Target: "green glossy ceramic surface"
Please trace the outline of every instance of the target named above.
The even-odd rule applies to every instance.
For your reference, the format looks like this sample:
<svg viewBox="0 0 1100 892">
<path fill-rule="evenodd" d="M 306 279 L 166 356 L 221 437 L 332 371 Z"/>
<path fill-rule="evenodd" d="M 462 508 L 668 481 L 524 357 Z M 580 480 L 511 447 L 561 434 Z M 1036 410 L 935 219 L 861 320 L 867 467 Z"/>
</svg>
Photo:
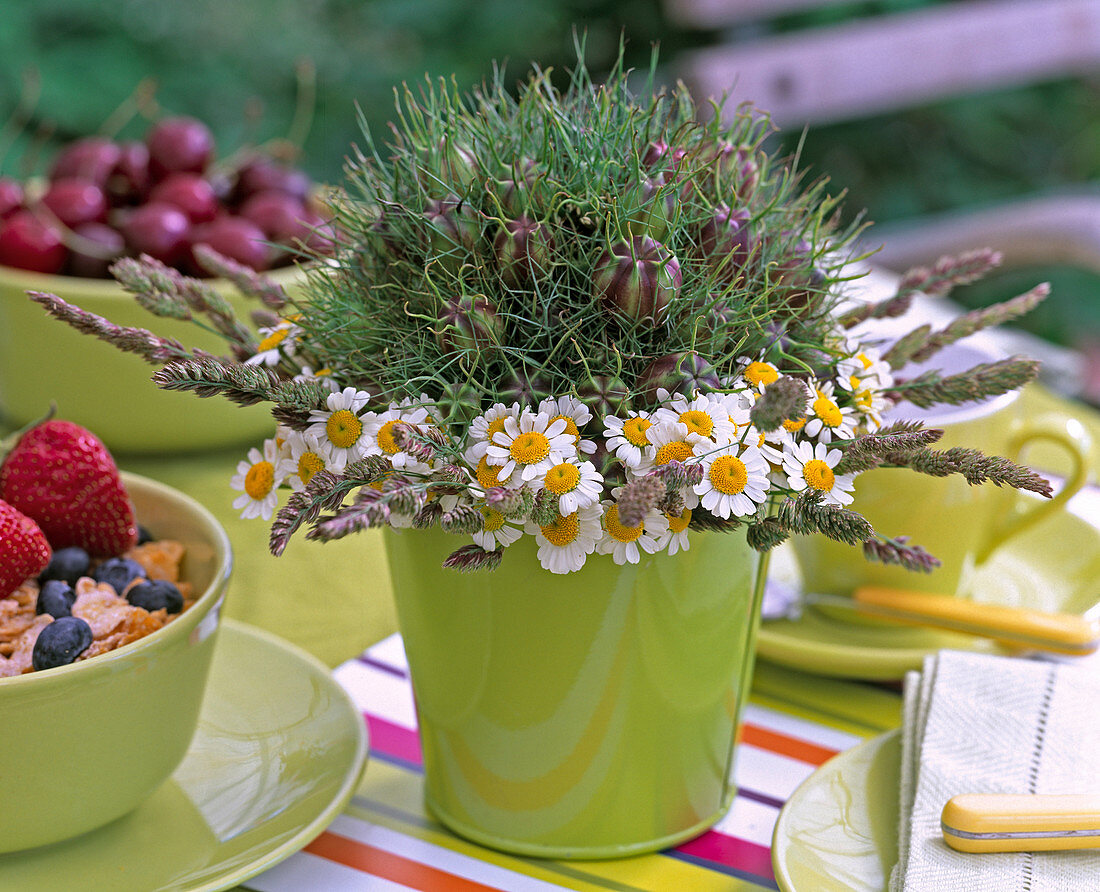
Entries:
<svg viewBox="0 0 1100 892">
<path fill-rule="evenodd" d="M 183 757 L 195 728 L 219 623 L 219 612 L 232 561 L 229 541 L 220 525 L 206 509 L 181 493 L 145 478 L 123 475 L 139 521 L 158 537 L 177 539 L 187 548 L 181 573 L 201 596 L 186 612 L 150 636 L 98 657 L 59 668 L 0 679 L 0 735 L 10 756 L 0 761 L 0 851 L 15 851 L 72 837 L 130 812 L 170 775 Z"/>
<path fill-rule="evenodd" d="M 231 888 L 294 853 L 321 832 L 347 804 L 359 782 L 368 754 L 364 719 L 322 663 L 280 639 L 227 619 L 220 631 L 196 733 L 179 768 L 143 804 L 123 818 L 81 837 L 30 851 L 0 855 L 0 889 L 24 892 L 156 892 L 160 890 L 202 891 Z"/>
<path fill-rule="evenodd" d="M 850 749 L 828 761 L 798 787 L 781 810 L 772 839 L 772 862 L 780 892 L 885 892 L 897 855 L 897 837 L 901 747 L 900 732 L 893 731 Z"/>
<path fill-rule="evenodd" d="M 942 648 L 999 652 L 996 646 L 983 639 L 898 624 L 851 622 L 845 614 L 824 612 L 809 607 L 798 620 L 773 620 L 763 623 L 757 639 L 758 658 L 809 672 L 842 677 L 884 681 L 901 679 L 906 671 L 920 669 L 924 657 Z M 974 574 L 972 597 L 976 600 L 1055 612 L 1086 613 L 1100 603 L 1100 530 L 1074 514 L 1063 511 L 1051 516 L 1026 536 L 1017 537 L 998 550 Z M 790 551 L 783 545 L 772 560 L 773 572 L 792 578 L 798 573 Z"/>
<path fill-rule="evenodd" d="M 695 535 L 688 552 L 644 557 L 639 565 L 616 566 L 609 556 L 590 556 L 581 572 L 556 576 L 538 566 L 534 536 L 508 547 L 500 567 L 491 573 L 459 573 L 439 567 L 445 556 L 467 540 L 440 531 L 388 531 L 386 542 L 398 615 L 416 696 L 424 754 L 427 806 L 452 830 L 482 844 L 521 854 L 561 858 L 608 858 L 660 849 L 701 832 L 724 813 L 733 798 L 732 763 L 738 716 L 749 686 L 759 605 L 757 588 L 761 559 L 745 542 L 744 533 Z"/>
<path fill-rule="evenodd" d="M 0 415 L 14 428 L 43 416 L 53 401 L 58 407 L 58 416 L 90 428 L 116 453 L 173 453 L 237 444 L 258 444 L 275 429 L 268 407 L 261 405 L 243 408 L 221 398 L 200 399 L 192 394 L 161 391 L 149 380 L 156 368 L 135 355 L 121 351 L 48 316 L 42 307 L 27 297 L 26 290 L 47 291 L 117 324 L 154 330 L 159 336 L 177 338 L 185 347 L 199 347 L 221 355 L 227 351 L 223 339 L 190 322 L 159 318 L 146 311 L 114 281 L 47 275 L 0 267 Z M 259 306 L 219 279 L 211 282 L 228 299 L 242 319 Z M 274 275 L 274 279 L 292 289 L 304 280 L 304 274 L 293 267 Z"/>
</svg>

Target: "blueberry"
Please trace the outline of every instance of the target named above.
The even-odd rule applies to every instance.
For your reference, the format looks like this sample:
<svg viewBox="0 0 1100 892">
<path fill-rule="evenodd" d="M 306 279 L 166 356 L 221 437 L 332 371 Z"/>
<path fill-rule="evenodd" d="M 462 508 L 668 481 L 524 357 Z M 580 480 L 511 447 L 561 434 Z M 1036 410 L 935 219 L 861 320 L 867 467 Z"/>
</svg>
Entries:
<svg viewBox="0 0 1100 892">
<path fill-rule="evenodd" d="M 58 579 L 50 579 L 44 583 L 38 594 L 36 606 L 36 614 L 48 614 L 56 619 L 71 616 L 71 609 L 76 597 L 76 593 L 68 582 Z"/>
<path fill-rule="evenodd" d="M 156 540 L 155 539 L 151 532 L 145 527 L 139 523 L 137 524 L 138 536 L 137 544 L 140 545 Z"/>
<path fill-rule="evenodd" d="M 88 623 L 77 617 L 67 616 L 55 620 L 45 627 L 38 636 L 32 652 L 32 665 L 35 670 L 41 670 L 69 664 L 75 661 L 77 657 L 87 649 L 93 640 L 93 634 Z"/>
<path fill-rule="evenodd" d="M 54 551 L 47 566 L 39 575 L 38 580 L 40 584 L 53 579 L 62 580 L 72 585 L 80 578 L 88 574 L 90 562 L 89 554 L 83 549 L 77 546 L 71 546 Z"/>
<path fill-rule="evenodd" d="M 105 560 L 96 569 L 92 577 L 98 582 L 104 582 L 110 585 L 118 593 L 122 593 L 130 582 L 137 578 L 144 578 L 148 575 L 142 565 L 131 559 L 118 557 Z"/>
<path fill-rule="evenodd" d="M 126 597 L 130 604 L 144 609 L 151 612 L 160 609 L 166 609 L 168 613 L 179 613 L 183 607 L 183 597 L 176 585 L 166 580 L 151 580 L 135 584 L 127 593 Z"/>
</svg>

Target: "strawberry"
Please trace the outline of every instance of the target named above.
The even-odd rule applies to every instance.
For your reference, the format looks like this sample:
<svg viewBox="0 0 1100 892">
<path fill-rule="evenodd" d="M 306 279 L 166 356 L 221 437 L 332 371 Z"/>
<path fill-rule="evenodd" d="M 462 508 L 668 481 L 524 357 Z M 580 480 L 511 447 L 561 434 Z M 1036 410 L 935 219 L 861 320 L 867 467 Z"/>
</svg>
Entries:
<svg viewBox="0 0 1100 892">
<path fill-rule="evenodd" d="M 76 545 L 95 556 L 117 556 L 137 543 L 137 530 L 133 507 L 112 457 L 102 442 L 91 432 L 73 422 L 51 419 L 32 427 L 20 436 L 0 468 L 0 497 L 38 523 L 53 549 Z"/>
<path fill-rule="evenodd" d="M 0 500 L 0 598 L 7 597 L 29 578 L 37 575 L 49 564 L 51 549 L 41 529 L 33 520 L 4 501 Z"/>
</svg>

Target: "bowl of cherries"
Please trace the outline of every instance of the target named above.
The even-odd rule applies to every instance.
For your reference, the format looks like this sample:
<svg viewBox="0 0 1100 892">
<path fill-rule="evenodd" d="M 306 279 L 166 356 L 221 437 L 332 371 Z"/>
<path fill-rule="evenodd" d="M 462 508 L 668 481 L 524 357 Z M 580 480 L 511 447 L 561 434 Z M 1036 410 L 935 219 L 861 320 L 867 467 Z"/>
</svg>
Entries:
<svg viewBox="0 0 1100 892">
<path fill-rule="evenodd" d="M 218 161 L 213 133 L 200 121 L 185 117 L 167 117 L 151 125 L 143 140 L 119 141 L 93 136 L 65 145 L 54 158 L 45 178 L 25 182 L 0 175 L 0 421 L 15 427 L 39 417 L 51 401 L 74 422 L 94 428 L 111 450 L 121 453 L 192 451 L 246 443 L 271 433 L 274 422 L 259 405 L 244 411 L 223 401 L 186 399 L 160 390 L 149 380 L 153 369 L 140 358 L 111 349 L 56 322 L 26 296 L 27 291 L 48 291 L 120 325 L 151 328 L 152 317 L 110 276 L 109 266 L 120 257 L 147 255 L 189 276 L 210 277 L 195 252 L 203 244 L 234 262 L 272 278 L 292 294 L 306 278 L 301 259 L 329 252 L 336 236 L 317 199 L 318 187 L 304 170 L 260 150 L 236 152 L 231 160 Z M 184 321 L 156 320 L 157 334 L 217 353 L 225 352 L 224 342 Z M 222 279 L 210 283 L 229 300 L 242 320 L 260 306 Z"/>
</svg>

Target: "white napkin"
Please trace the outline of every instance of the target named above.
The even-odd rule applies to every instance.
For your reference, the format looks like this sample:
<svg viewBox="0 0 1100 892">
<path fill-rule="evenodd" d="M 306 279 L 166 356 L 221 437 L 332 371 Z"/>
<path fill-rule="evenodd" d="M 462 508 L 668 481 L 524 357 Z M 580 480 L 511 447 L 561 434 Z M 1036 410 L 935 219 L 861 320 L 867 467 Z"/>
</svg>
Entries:
<svg viewBox="0 0 1100 892">
<path fill-rule="evenodd" d="M 1095 667 L 942 650 L 924 661 L 923 671 L 906 676 L 903 716 L 899 844 L 899 860 L 890 877 L 890 892 L 961 890 L 969 892 L 1061 892 L 1100 889 L 1100 851 L 973 854 L 958 853 L 943 842 L 939 819 L 944 805 L 953 795 L 964 793 L 1071 793 L 1100 794 L 1100 676 Z"/>
</svg>

